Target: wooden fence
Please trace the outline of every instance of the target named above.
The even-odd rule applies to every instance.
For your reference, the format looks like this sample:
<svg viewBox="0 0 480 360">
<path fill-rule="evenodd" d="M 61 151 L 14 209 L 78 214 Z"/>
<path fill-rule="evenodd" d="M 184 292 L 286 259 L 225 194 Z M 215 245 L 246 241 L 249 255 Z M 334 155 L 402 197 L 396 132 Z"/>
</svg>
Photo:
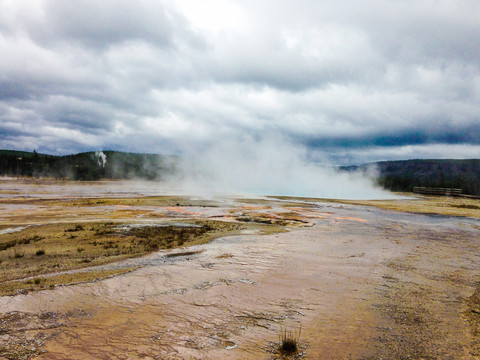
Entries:
<svg viewBox="0 0 480 360">
<path fill-rule="evenodd" d="M 422 187 L 414 187 L 412 192 L 416 193 L 430 195 L 454 196 L 460 196 L 462 192 L 462 189 L 452 188 L 442 188 Z"/>
</svg>

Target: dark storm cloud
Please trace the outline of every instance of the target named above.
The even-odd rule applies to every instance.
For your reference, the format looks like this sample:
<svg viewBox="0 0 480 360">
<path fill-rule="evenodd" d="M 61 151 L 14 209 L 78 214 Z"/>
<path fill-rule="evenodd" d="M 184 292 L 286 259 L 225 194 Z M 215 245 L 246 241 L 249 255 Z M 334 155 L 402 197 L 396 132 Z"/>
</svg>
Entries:
<svg viewBox="0 0 480 360">
<path fill-rule="evenodd" d="M 0 146 L 30 150 L 32 146 L 57 153 L 105 147 L 133 151 L 176 152 L 187 146 L 202 148 L 220 138 L 264 137 L 277 134 L 307 146 L 313 157 L 325 155 L 337 161 L 360 162 L 384 155 L 394 158 L 416 156 L 471 156 L 479 143 L 480 57 L 480 25 L 477 18 L 480 4 L 470 0 L 404 1 L 368 0 L 360 3 L 349 0 L 329 1 L 231 1 L 225 0 L 123 1 L 0 0 L 0 117 L 2 131 Z"/>
<path fill-rule="evenodd" d="M 336 137 L 328 139 L 324 139 L 306 138 L 301 141 L 311 147 L 321 148 L 326 146 L 330 147 L 353 148 L 366 147 L 370 146 L 385 147 L 412 145 L 439 144 L 465 144 L 480 145 L 480 124 L 472 124 L 465 128 L 455 129 L 439 128 L 438 131 L 427 132 L 423 129 L 404 131 L 393 134 L 385 134 L 387 131 L 382 131 L 379 135 L 375 136 L 343 137 Z"/>
</svg>

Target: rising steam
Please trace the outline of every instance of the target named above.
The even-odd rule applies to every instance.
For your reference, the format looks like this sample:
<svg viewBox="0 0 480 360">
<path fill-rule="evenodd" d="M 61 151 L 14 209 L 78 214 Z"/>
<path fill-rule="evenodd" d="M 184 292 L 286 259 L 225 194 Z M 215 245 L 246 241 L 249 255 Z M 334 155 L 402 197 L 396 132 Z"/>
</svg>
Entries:
<svg viewBox="0 0 480 360">
<path fill-rule="evenodd" d="M 254 140 L 250 139 L 222 141 L 215 144 L 202 151 L 197 149 L 187 148 L 184 152 L 180 166 L 181 176 L 175 180 L 185 192 L 192 194 L 203 194 L 207 193 L 222 194 L 275 195 L 347 199 L 377 199 L 394 198 L 393 194 L 381 189 L 374 185 L 373 176 L 363 173 L 351 173 L 339 172 L 335 167 L 307 161 L 307 153 L 305 148 L 299 147 L 283 139 L 275 137 L 270 139 Z"/>
<path fill-rule="evenodd" d="M 107 159 L 106 155 L 101 151 L 96 151 L 95 154 L 96 157 L 98 162 L 98 165 L 102 167 L 106 167 L 105 166 Z"/>
</svg>

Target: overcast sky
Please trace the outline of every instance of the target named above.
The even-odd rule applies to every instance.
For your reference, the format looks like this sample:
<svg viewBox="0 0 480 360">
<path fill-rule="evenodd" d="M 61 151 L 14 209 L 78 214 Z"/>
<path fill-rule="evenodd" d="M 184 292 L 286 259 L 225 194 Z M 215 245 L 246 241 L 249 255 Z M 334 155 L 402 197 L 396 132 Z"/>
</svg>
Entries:
<svg viewBox="0 0 480 360">
<path fill-rule="evenodd" d="M 0 148 L 63 154 L 94 150 L 115 150 L 157 153 L 179 153 L 187 149 L 204 149 L 219 140 L 255 142 L 274 136 L 305 150 L 312 160 L 346 164 L 392 159 L 429 158 L 480 158 L 480 2 L 476 0 L 294 0 L 170 0 L 100 0 L 0 0 Z"/>
</svg>

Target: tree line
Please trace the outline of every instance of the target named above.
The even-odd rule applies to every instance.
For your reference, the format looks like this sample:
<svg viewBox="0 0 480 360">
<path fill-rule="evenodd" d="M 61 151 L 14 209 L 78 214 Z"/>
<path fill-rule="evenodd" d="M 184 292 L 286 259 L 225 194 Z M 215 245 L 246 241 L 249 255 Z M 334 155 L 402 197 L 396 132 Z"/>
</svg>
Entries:
<svg viewBox="0 0 480 360">
<path fill-rule="evenodd" d="M 97 152 L 90 152 L 61 156 L 39 154 L 35 151 L 31 152 L 26 152 L 2 150 L 0 154 L 0 176 L 46 178 L 77 180 L 122 179 L 134 179 L 159 180 L 164 178 L 175 171 L 176 157 L 168 156 L 153 154 L 142 154 L 111 151 Z"/>
<path fill-rule="evenodd" d="M 379 185 L 391 191 L 412 192 L 414 187 L 455 188 L 462 189 L 463 194 L 480 196 L 480 159 L 459 160 L 448 159 L 446 160 L 420 160 L 386 161 L 358 166 L 353 166 L 345 167 L 344 170 L 353 171 L 358 169 L 365 170 L 371 166 L 375 166 L 378 172 L 377 181 Z"/>
</svg>

